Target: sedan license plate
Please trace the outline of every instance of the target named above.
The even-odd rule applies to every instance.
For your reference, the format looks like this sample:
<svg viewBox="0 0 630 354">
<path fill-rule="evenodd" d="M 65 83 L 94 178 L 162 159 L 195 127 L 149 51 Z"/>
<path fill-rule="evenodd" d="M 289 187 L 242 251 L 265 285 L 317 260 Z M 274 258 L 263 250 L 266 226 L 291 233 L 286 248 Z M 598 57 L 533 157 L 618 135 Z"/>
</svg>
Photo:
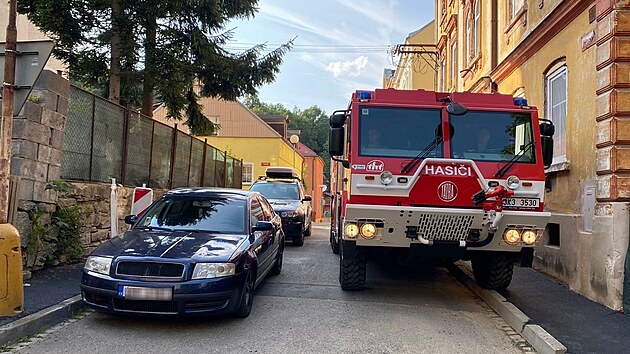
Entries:
<svg viewBox="0 0 630 354">
<path fill-rule="evenodd" d="M 172 301 L 173 289 L 171 288 L 158 288 L 144 287 L 126 286 L 122 286 L 122 297 L 128 300 L 146 300 L 167 301 Z"/>
<path fill-rule="evenodd" d="M 504 208 L 514 209 L 521 208 L 534 209 L 539 207 L 540 200 L 537 198 L 503 198 L 503 204 Z"/>
</svg>

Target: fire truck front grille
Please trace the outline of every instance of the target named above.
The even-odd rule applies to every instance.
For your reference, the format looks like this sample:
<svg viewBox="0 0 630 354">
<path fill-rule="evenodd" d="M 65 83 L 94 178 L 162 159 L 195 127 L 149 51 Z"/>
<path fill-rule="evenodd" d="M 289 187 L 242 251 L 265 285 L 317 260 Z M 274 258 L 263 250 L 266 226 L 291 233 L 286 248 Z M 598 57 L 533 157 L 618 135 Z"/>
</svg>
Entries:
<svg viewBox="0 0 630 354">
<path fill-rule="evenodd" d="M 422 213 L 420 216 L 418 232 L 418 236 L 431 241 L 465 241 L 468 236 L 474 220 L 474 215 L 452 215 L 436 214 Z"/>
</svg>

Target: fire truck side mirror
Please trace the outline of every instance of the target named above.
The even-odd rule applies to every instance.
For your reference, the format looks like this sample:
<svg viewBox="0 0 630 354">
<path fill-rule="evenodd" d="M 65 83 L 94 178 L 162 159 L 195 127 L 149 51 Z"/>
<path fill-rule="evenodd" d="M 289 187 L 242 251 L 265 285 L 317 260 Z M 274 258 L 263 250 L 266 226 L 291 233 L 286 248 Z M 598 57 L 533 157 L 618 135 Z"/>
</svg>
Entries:
<svg viewBox="0 0 630 354">
<path fill-rule="evenodd" d="M 543 163 L 545 168 L 547 168 L 552 165 L 553 155 L 553 138 L 549 136 L 541 136 L 541 148 L 543 156 Z"/>
<path fill-rule="evenodd" d="M 552 137 L 555 133 L 555 127 L 551 121 L 540 119 L 544 122 L 539 125 L 540 128 L 540 132 L 541 136 L 545 136 Z"/>
<path fill-rule="evenodd" d="M 346 119 L 346 114 L 338 113 L 331 115 L 330 119 L 330 123 L 329 123 L 332 128 L 339 128 L 344 126 Z"/>
<path fill-rule="evenodd" d="M 339 127 L 330 127 L 329 144 L 329 152 L 330 156 L 340 156 L 344 155 L 345 131 L 343 126 Z"/>
</svg>

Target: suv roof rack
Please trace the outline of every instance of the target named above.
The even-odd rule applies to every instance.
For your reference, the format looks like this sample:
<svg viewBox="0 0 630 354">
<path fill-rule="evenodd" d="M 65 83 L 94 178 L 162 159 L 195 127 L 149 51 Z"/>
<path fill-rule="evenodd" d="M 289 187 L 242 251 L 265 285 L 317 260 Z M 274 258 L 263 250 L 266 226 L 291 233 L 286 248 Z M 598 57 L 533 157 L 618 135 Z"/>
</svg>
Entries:
<svg viewBox="0 0 630 354">
<path fill-rule="evenodd" d="M 300 177 L 292 168 L 286 167 L 268 167 L 265 172 L 265 176 L 260 179 L 282 179 L 295 180 L 300 181 Z"/>
</svg>

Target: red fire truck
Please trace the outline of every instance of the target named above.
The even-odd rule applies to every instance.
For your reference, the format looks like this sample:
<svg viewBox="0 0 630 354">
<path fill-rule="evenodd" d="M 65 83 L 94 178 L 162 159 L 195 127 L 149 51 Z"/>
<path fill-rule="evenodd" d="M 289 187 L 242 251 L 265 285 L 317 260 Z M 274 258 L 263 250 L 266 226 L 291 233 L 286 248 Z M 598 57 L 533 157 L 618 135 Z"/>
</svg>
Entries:
<svg viewBox="0 0 630 354">
<path fill-rule="evenodd" d="M 364 287 L 366 279 L 366 260 L 369 255 L 388 253 L 403 260 L 436 260 L 449 263 L 460 259 L 471 260 L 476 281 L 480 286 L 490 289 L 503 289 L 511 283 L 514 263 L 530 267 L 533 259 L 533 247 L 542 235 L 550 216 L 544 209 L 545 179 L 544 168 L 551 164 L 554 127 L 550 121 L 538 118 L 536 107 L 528 106 L 526 99 L 498 94 L 458 93 L 443 93 L 421 90 L 377 89 L 373 91 L 356 91 L 347 110 L 334 112 L 330 119 L 329 151 L 333 160 L 331 178 L 332 200 L 330 241 L 333 252 L 340 254 L 340 285 L 345 290 L 356 290 Z"/>
</svg>

